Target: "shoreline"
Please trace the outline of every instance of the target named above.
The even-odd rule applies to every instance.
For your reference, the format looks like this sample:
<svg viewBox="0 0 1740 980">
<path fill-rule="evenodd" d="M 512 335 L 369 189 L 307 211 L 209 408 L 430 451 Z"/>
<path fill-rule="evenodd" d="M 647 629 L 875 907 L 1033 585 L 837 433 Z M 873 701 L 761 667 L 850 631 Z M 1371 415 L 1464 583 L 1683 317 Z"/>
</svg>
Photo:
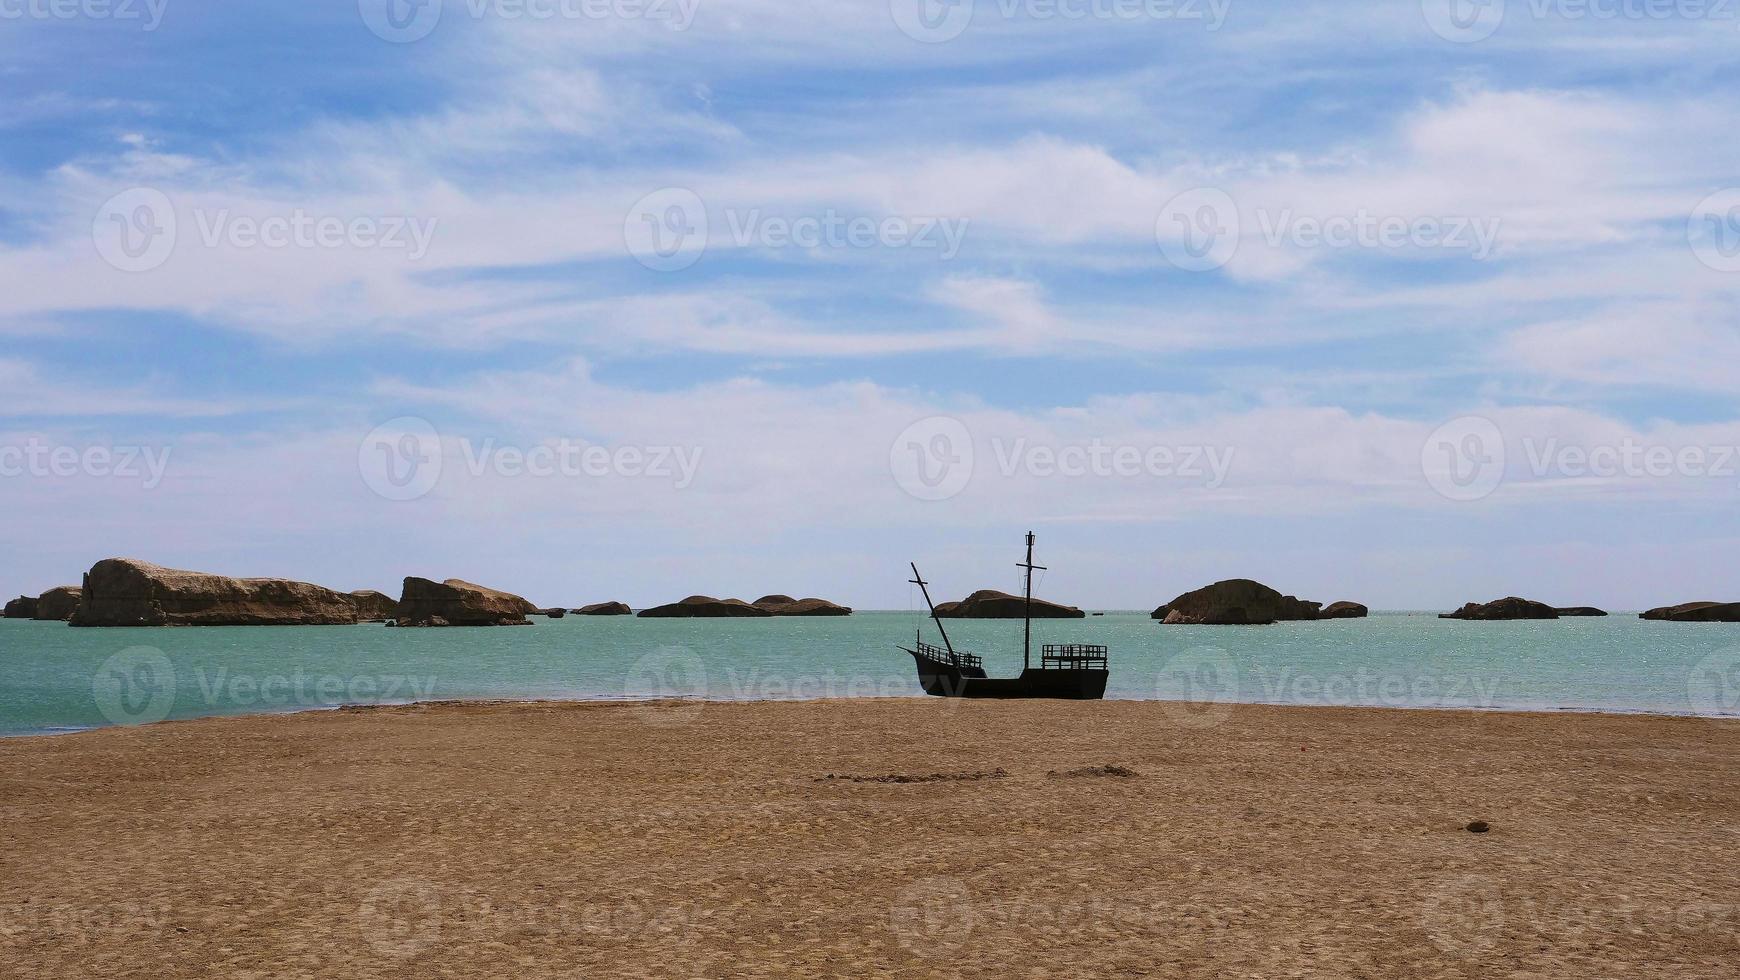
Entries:
<svg viewBox="0 0 1740 980">
<path fill-rule="evenodd" d="M 345 712 L 415 708 L 517 706 L 577 706 L 744 705 L 805 704 L 871 702 L 934 702 L 947 705 L 955 700 L 916 694 L 879 697 L 847 696 L 732 698 L 720 697 L 643 696 L 551 698 L 466 697 L 285 707 L 280 709 L 208 714 L 162 720 L 145 725 L 110 724 L 36 731 L 0 733 L 0 740 L 51 738 L 121 729 L 142 729 L 173 724 Z M 1285 702 L 1231 700 L 1219 702 L 1205 702 L 1180 699 L 1106 697 L 1100 703 L 1215 706 L 1234 710 L 1245 708 L 1387 712 L 1463 713 L 1473 715 L 1533 715 L 1543 717 L 1587 716 L 1625 718 L 1691 719 L 1719 722 L 1740 722 L 1740 714 L 1710 714 L 1602 707 L 1552 707 L 1337 704 L 1300 704 Z M 1051 701 L 1059 705 L 1075 702 Z"/>
</svg>

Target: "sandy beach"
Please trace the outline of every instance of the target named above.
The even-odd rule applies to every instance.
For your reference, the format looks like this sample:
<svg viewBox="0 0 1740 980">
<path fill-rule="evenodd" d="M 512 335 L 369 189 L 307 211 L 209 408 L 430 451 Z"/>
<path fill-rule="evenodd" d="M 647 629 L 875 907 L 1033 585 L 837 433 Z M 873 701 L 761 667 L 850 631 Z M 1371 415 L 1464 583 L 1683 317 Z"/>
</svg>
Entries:
<svg viewBox="0 0 1740 980">
<path fill-rule="evenodd" d="M 979 976 L 1728 977 L 1740 952 L 1740 724 L 1687 718 L 1248 707 L 1119 702 L 1078 704 L 861 701 L 724 704 L 449 704 L 195 721 L 0 742 L 0 968 L 5 977 L 402 977 Z"/>
</svg>

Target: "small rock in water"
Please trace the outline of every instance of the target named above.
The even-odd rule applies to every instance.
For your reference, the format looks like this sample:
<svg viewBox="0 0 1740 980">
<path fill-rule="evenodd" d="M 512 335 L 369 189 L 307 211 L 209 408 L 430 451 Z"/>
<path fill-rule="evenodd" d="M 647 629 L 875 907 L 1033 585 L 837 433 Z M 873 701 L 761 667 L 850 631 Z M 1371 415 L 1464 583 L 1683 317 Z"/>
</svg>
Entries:
<svg viewBox="0 0 1740 980">
<path fill-rule="evenodd" d="M 1485 821 L 1476 820 L 1466 825 L 1465 829 L 1469 832 L 1477 834 L 1482 834 L 1487 833 L 1490 829 L 1489 824 Z"/>
</svg>

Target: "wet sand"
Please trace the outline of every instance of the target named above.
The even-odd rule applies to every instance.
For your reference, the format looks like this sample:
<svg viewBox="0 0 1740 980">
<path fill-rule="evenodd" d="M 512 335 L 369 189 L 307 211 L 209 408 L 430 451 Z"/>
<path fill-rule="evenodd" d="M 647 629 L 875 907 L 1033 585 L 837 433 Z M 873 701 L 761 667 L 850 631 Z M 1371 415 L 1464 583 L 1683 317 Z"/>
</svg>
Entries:
<svg viewBox="0 0 1740 980">
<path fill-rule="evenodd" d="M 1731 977 L 1740 957 L 1740 723 L 1682 718 L 1110 703 L 973 703 L 896 700 L 789 703 L 436 705 L 199 721 L 0 742 L 0 977 L 34 978 L 903 976 Z"/>
</svg>

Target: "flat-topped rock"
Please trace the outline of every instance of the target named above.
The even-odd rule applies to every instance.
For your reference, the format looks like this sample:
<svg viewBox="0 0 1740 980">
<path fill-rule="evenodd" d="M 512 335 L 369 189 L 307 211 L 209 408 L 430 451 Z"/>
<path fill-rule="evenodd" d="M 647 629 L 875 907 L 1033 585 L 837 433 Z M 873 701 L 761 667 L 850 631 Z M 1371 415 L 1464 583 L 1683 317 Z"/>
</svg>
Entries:
<svg viewBox="0 0 1740 980">
<path fill-rule="evenodd" d="M 1561 618 L 1572 617 L 1608 617 L 1608 612 L 1595 607 L 1580 606 L 1582 607 L 1557 607 L 1555 610 Z"/>
<path fill-rule="evenodd" d="M 738 599 L 719 599 L 708 596 L 695 595 L 674 603 L 659 606 L 640 611 L 637 616 L 648 618 L 740 618 L 771 617 L 774 613 Z"/>
<path fill-rule="evenodd" d="M 572 610 L 572 614 L 584 616 L 609 616 L 632 615 L 633 611 L 628 604 L 616 601 L 591 604 Z"/>
<path fill-rule="evenodd" d="M 563 619 L 567 614 L 566 608 L 554 607 L 542 611 L 542 615 L 552 619 Z"/>
<path fill-rule="evenodd" d="M 403 593 L 397 608 L 397 625 L 401 627 L 468 627 L 530 625 L 526 617 L 537 608 L 520 596 L 457 579 L 450 579 L 440 582 L 414 577 L 404 579 Z"/>
<path fill-rule="evenodd" d="M 777 616 L 846 616 L 852 613 L 853 609 L 824 599 L 814 598 L 794 599 L 789 596 L 776 594 L 762 597 L 752 604 Z"/>
<path fill-rule="evenodd" d="M 1023 619 L 1026 600 L 1022 597 L 995 590 L 980 590 L 959 601 L 941 603 L 936 606 L 936 615 L 941 618 L 991 619 Z M 1085 614 L 1080 608 L 1034 598 L 1031 607 L 1031 618 L 1050 619 L 1085 618 Z"/>
<path fill-rule="evenodd" d="M 1321 608 L 1316 618 L 1321 619 L 1336 619 L 1367 618 L 1369 614 L 1368 607 L 1359 603 L 1348 601 L 1338 601 Z"/>
<path fill-rule="evenodd" d="M 357 612 L 349 595 L 308 583 L 272 578 L 238 578 L 167 568 L 139 560 L 118 558 L 99 561 L 84 577 L 82 597 L 70 621 L 76 627 L 343 625 L 358 623 Z"/>
<path fill-rule="evenodd" d="M 1522 620 L 1548 620 L 1560 618 L 1557 609 L 1546 604 L 1513 596 L 1484 603 L 1469 603 L 1452 613 L 1440 614 L 1439 618 L 1446 619 L 1481 621 Z"/>
<path fill-rule="evenodd" d="M 74 586 L 61 586 L 43 593 L 37 600 L 36 612 L 32 618 L 41 621 L 69 621 L 76 611 L 82 595 L 82 588 Z"/>
<path fill-rule="evenodd" d="M 1640 614 L 1640 619 L 1678 622 L 1720 622 L 1727 623 L 1740 622 L 1740 603 L 1723 603 L 1708 601 L 1686 603 L 1669 607 L 1659 607 Z"/>
<path fill-rule="evenodd" d="M 397 614 L 398 600 L 382 592 L 374 590 L 356 590 L 348 594 L 355 608 L 360 622 L 382 622 L 395 618 Z"/>
<path fill-rule="evenodd" d="M 1154 610 L 1150 617 L 1169 625 L 1267 625 L 1284 621 L 1308 621 L 1320 618 L 1320 603 L 1298 599 L 1248 578 L 1221 581 L 1182 595 Z"/>
<path fill-rule="evenodd" d="M 34 619 L 37 611 L 38 598 L 30 596 L 20 596 L 7 602 L 0 618 L 11 619 Z"/>
</svg>

